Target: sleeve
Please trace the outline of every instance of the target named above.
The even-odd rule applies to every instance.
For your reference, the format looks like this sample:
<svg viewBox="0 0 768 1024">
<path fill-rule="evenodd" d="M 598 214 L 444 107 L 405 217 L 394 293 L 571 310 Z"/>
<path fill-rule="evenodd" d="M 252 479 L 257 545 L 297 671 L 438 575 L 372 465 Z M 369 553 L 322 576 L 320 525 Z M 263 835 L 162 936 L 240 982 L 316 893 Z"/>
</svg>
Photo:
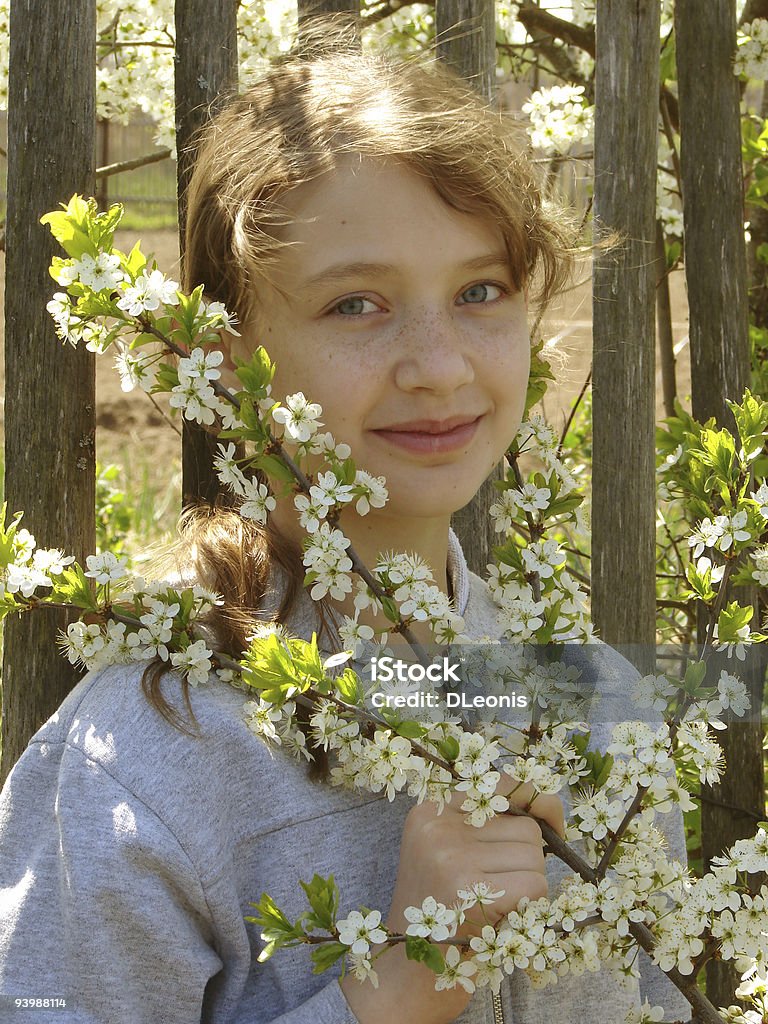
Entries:
<svg viewBox="0 0 768 1024">
<path fill-rule="evenodd" d="M 337 979 L 299 1006 L 272 1020 L 269 1024 L 360 1024 L 347 1003 Z"/>
<path fill-rule="evenodd" d="M 58 1009 L 54 1019 L 73 1024 L 190 1024 L 202 1019 L 207 984 L 223 967 L 212 941 L 212 930 L 205 895 L 195 869 L 175 837 L 150 809 L 80 751 L 60 744 L 32 743 L 11 773 L 0 801 L 0 1005 L 10 1006 L 13 996 L 66 999 L 66 1010 Z M 14 1011 L 16 1024 L 39 1021 L 40 1011 Z"/>
</svg>

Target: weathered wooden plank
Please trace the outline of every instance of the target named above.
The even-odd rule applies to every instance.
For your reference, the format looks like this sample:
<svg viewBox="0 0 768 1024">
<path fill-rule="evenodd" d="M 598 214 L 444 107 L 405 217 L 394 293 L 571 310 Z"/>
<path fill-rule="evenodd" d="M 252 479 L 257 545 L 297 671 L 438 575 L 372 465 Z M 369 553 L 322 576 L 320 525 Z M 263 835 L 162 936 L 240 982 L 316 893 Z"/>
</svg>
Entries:
<svg viewBox="0 0 768 1024">
<path fill-rule="evenodd" d="M 595 215 L 598 226 L 620 234 L 620 244 L 596 255 L 593 279 L 594 364 L 593 377 L 593 427 L 594 431 L 592 545 L 592 615 L 602 637 L 609 643 L 632 643 L 638 661 L 650 663 L 655 636 L 655 505 L 654 422 L 655 193 L 659 70 L 659 4 L 653 0 L 603 0 L 597 10 L 596 39 Z"/>
<path fill-rule="evenodd" d="M 94 189 L 96 0 L 70 0 L 53 8 L 47 0 L 14 0 L 10 14 L 10 60 L 8 126 L 8 191 L 5 320 L 5 491 L 10 510 L 25 510 L 24 526 L 34 534 L 40 547 L 58 546 L 82 558 L 94 548 L 95 396 L 93 354 L 58 342 L 46 305 L 56 287 L 47 272 L 52 256 L 61 252 L 39 217 L 77 192 L 90 194 Z M 56 650 L 55 636 L 67 621 L 62 614 L 45 611 L 5 623 L 1 783 L 33 733 L 54 710 L 77 680 L 77 674 Z"/>
<path fill-rule="evenodd" d="M 694 0 L 677 0 L 675 14 L 680 122 L 686 277 L 690 314 L 690 339 L 693 415 L 701 421 L 714 415 L 719 425 L 734 427 L 725 399 L 739 400 L 749 380 L 747 269 L 741 173 L 740 88 L 731 66 L 736 43 L 736 0 L 708 0 L 705 32 L 701 27 L 701 5 Z M 726 757 L 727 771 L 717 786 L 702 788 L 702 856 L 704 864 L 738 839 L 754 835 L 756 819 L 764 813 L 764 790 L 762 764 L 762 731 L 759 713 L 753 713 L 749 721 L 733 723 L 719 738 Z M 707 995 L 715 1005 L 729 1005 L 739 977 L 728 963 L 707 963 Z M 756 657 L 749 667 L 738 664 L 735 670 L 749 686 L 753 709 L 761 707 L 764 664 Z M 756 596 L 741 589 L 729 598 L 754 603 Z"/>
<path fill-rule="evenodd" d="M 486 101 L 492 102 L 495 96 L 495 8 L 492 0 L 436 0 L 436 43 L 439 57 L 452 65 L 463 78 L 478 91 Z M 504 478 L 504 470 L 500 465 L 485 482 L 471 503 L 454 515 L 452 525 L 458 536 L 471 570 L 485 576 L 487 564 L 492 561 L 492 546 L 496 541 L 488 510 L 499 493 L 493 488 L 493 480 Z"/>
<path fill-rule="evenodd" d="M 496 84 L 495 71 L 496 67 L 495 6 L 492 0 L 436 0 L 436 38 L 438 55 L 449 63 L 489 102 L 495 98 Z"/>
<path fill-rule="evenodd" d="M 197 132 L 237 89 L 237 16 L 238 0 L 176 0 L 175 9 L 176 50 L 175 65 L 175 95 L 178 163 L 177 178 L 178 182 L 180 251 L 183 262 L 186 215 L 185 195 L 194 162 L 194 138 Z M 184 420 L 182 444 L 182 503 L 185 507 L 201 501 L 214 501 L 218 492 L 218 482 L 212 463 L 216 448 L 215 437 L 196 424 Z"/>
</svg>

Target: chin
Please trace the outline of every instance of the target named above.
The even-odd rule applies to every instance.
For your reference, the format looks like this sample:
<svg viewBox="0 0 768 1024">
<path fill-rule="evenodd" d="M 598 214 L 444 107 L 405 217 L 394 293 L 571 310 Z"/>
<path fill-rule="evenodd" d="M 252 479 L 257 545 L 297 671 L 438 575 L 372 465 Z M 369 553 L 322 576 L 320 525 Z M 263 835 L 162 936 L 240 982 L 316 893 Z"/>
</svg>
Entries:
<svg viewBox="0 0 768 1024">
<path fill-rule="evenodd" d="M 387 505 L 387 509 L 390 515 L 405 518 L 444 518 L 452 515 L 470 503 L 479 488 L 478 484 L 478 488 L 472 489 L 451 490 L 447 493 L 442 493 L 434 487 L 406 498 L 398 499 L 397 495 L 390 495 L 390 500 Z"/>
</svg>

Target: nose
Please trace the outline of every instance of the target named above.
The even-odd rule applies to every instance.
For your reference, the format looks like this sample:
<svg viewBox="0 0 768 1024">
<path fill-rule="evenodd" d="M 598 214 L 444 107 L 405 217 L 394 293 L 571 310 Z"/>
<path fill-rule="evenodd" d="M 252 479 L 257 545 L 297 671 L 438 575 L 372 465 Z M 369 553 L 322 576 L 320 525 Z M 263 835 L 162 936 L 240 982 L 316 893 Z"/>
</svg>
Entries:
<svg viewBox="0 0 768 1024">
<path fill-rule="evenodd" d="M 398 356 L 395 371 L 395 384 L 403 391 L 428 391 L 438 395 L 449 395 L 462 386 L 473 382 L 475 374 L 466 333 L 450 316 L 441 311 L 416 313 L 403 328 L 395 343 Z"/>
</svg>

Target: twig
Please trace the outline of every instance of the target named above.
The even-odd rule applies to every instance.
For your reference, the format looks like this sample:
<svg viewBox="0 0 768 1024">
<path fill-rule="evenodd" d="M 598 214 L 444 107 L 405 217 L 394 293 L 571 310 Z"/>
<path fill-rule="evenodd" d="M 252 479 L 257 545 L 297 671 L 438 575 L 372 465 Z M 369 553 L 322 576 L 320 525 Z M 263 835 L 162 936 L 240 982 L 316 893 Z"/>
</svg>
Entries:
<svg viewBox="0 0 768 1024">
<path fill-rule="evenodd" d="M 183 432 L 177 426 L 166 412 L 161 407 L 152 394 L 147 393 L 147 396 L 158 413 L 169 427 L 176 432 L 179 437 L 183 437 Z"/>
<path fill-rule="evenodd" d="M 681 568 L 685 565 L 685 561 L 678 546 L 677 538 L 675 538 L 670 530 L 666 520 L 663 520 L 666 533 L 678 559 L 678 562 Z M 684 572 L 680 573 L 684 579 L 685 577 Z"/>
<path fill-rule="evenodd" d="M 550 852 L 562 861 L 584 880 L 597 885 L 628 821 L 645 792 L 645 787 L 639 787 L 623 821 L 605 852 L 597 868 L 593 868 L 567 843 L 546 820 L 538 818 L 528 809 L 511 804 L 507 813 L 514 816 L 526 816 L 534 818 L 540 826 L 543 838 Z M 722 1024 L 722 1019 L 708 1000 L 700 992 L 691 976 L 683 976 L 676 968 L 665 972 L 682 993 L 699 1016 L 702 1024 Z M 315 698 L 307 697 L 307 691 L 292 697 L 296 702 L 315 707 L 318 699 L 333 701 L 347 712 L 375 723 L 375 717 L 353 705 L 349 705 L 332 695 L 320 694 L 314 690 Z M 650 954 L 656 943 L 654 936 L 645 924 L 629 922 L 629 931 L 640 947 Z M 410 740 L 413 749 L 430 761 L 448 770 L 455 780 L 460 777 L 454 767 Z M 222 652 L 212 652 L 222 667 L 242 671 L 242 665 Z M 111 618 L 132 625 L 140 624 L 135 616 L 130 616 L 111 607 L 105 612 Z M 72 611 L 71 605 L 45 601 L 31 601 L 28 607 L 50 607 Z M 586 923 L 597 923 L 598 918 L 593 920 Z"/>
<path fill-rule="evenodd" d="M 595 34 L 593 29 L 576 25 L 571 22 L 558 18 L 529 0 L 524 0 L 519 4 L 518 19 L 529 32 L 533 28 L 559 39 L 563 42 L 583 50 L 593 57 L 595 56 Z"/>
<path fill-rule="evenodd" d="M 613 854 L 629 824 L 639 809 L 648 787 L 639 785 L 635 794 L 616 830 L 612 834 L 599 862 L 596 871 L 598 878 L 602 879 L 610 864 Z"/>
<path fill-rule="evenodd" d="M 762 815 L 751 810 L 720 799 L 717 799 L 711 796 L 703 790 L 698 795 L 701 800 L 715 806 L 721 807 L 750 818 L 757 822 L 764 820 L 765 815 Z"/>
<path fill-rule="evenodd" d="M 660 608 L 674 608 L 686 612 L 686 614 L 695 618 L 695 610 L 692 608 L 690 603 L 672 600 L 657 600 L 656 605 Z"/>
<path fill-rule="evenodd" d="M 664 133 L 670 147 L 673 166 L 679 192 L 681 196 L 683 192 L 682 187 L 682 175 L 680 162 L 675 143 L 674 132 L 669 107 L 668 92 L 663 89 L 660 94 L 660 109 Z"/>
<path fill-rule="evenodd" d="M 557 459 L 561 458 L 564 442 L 571 424 L 580 404 L 591 382 L 592 368 L 591 366 L 588 374 L 576 399 L 572 406 L 561 435 L 557 451 Z"/>
<path fill-rule="evenodd" d="M 530 535 L 532 541 L 537 540 L 541 537 L 542 531 L 542 525 L 535 523 L 530 512 L 526 511 L 525 515 Z M 530 583 L 535 602 L 541 601 L 541 583 L 539 573 L 533 573 L 527 574 L 531 576 Z M 518 457 L 513 455 L 509 457 L 510 463 L 514 476 L 519 488 L 522 490 L 524 484 L 518 463 Z"/>
<path fill-rule="evenodd" d="M 173 49 L 175 44 L 171 42 L 164 42 L 152 40 L 138 40 L 134 41 L 115 41 L 98 43 L 98 46 L 109 52 L 119 49 L 132 48 L 147 46 L 160 48 Z"/>
<path fill-rule="evenodd" d="M 698 661 L 704 660 L 705 655 L 707 648 L 711 643 L 719 615 L 725 601 L 728 581 L 735 567 L 736 559 L 730 559 L 726 562 L 723 575 L 718 593 L 710 614 L 710 621 L 708 625 L 704 644 Z"/>
<path fill-rule="evenodd" d="M 165 148 L 136 158 L 106 165 L 96 170 L 96 178 L 99 179 L 146 166 L 154 163 L 163 161 L 171 157 L 171 149 Z"/>
</svg>

